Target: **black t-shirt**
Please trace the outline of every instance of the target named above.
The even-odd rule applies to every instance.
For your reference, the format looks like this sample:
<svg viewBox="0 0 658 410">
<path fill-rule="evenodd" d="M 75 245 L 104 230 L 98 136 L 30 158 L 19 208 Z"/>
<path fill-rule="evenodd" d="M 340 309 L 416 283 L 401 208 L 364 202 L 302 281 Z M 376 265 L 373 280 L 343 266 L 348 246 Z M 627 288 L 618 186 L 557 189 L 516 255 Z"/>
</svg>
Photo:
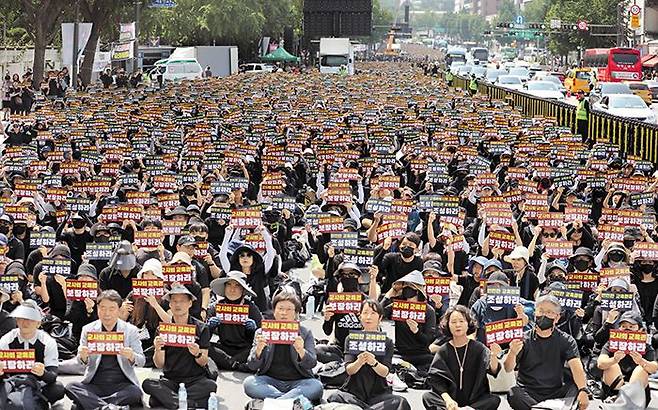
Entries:
<svg viewBox="0 0 658 410">
<path fill-rule="evenodd" d="M 205 369 L 197 364 L 196 360 L 186 347 L 177 347 L 165 346 L 165 364 L 163 370 L 164 377 L 177 383 L 186 383 L 194 380 L 206 375 Z M 196 326 L 196 342 L 201 349 L 208 349 L 210 344 L 210 332 L 208 328 L 205 324 L 189 315 L 187 324 L 192 324 Z"/>
<path fill-rule="evenodd" d="M 520 294 L 521 298 L 528 300 L 535 300 L 535 293 L 539 287 L 539 281 L 535 273 L 528 267 L 522 277 L 520 281 L 517 281 L 516 275 L 514 274 L 510 281 L 511 286 L 518 286 L 520 289 Z"/>
<path fill-rule="evenodd" d="M 627 354 L 619 363 L 621 371 L 624 376 L 626 381 L 628 381 L 632 373 L 637 366 L 630 355 Z M 655 351 L 651 345 L 652 344 L 647 344 L 645 353 L 643 356 L 644 359 L 648 361 L 655 361 Z M 614 353 L 609 351 L 609 342 L 606 342 L 601 351 L 601 354 L 605 354 L 609 356 L 609 357 L 613 357 Z"/>
<path fill-rule="evenodd" d="M 140 268 L 138 264 L 130 273 L 127 277 L 124 277 L 122 273 L 114 268 L 108 267 L 102 271 L 99 277 L 99 287 L 103 290 L 115 289 L 124 300 L 132 290 L 132 278 L 136 278 Z"/>
<path fill-rule="evenodd" d="M 479 287 L 479 282 L 475 280 L 471 274 L 467 276 L 458 276 L 457 284 L 462 286 L 463 288 L 462 292 L 458 301 L 459 305 L 470 307 L 469 302 L 472 294 L 475 289 Z"/>
<path fill-rule="evenodd" d="M 118 362 L 118 357 L 115 355 L 102 355 L 98 368 L 90 384 L 109 385 L 131 384 L 130 380 L 125 375 L 121 369 Z M 112 331 L 116 333 L 117 326 L 115 325 Z"/>
<path fill-rule="evenodd" d="M 274 346 L 273 358 L 271 365 L 266 374 L 268 376 L 278 380 L 288 381 L 304 379 L 306 377 L 300 374 L 292 361 L 293 359 L 290 352 L 290 345 L 278 344 Z"/>
<path fill-rule="evenodd" d="M 86 243 L 93 243 L 93 238 L 89 232 L 85 231 L 84 233 L 78 234 L 74 232 L 68 233 L 63 234 L 61 238 L 70 247 L 71 257 L 79 266 L 82 262 L 82 256 L 86 249 Z"/>
<path fill-rule="evenodd" d="M 547 338 L 539 337 L 533 329 L 525 334 L 523 347 L 517 358 L 518 373 L 517 378 L 517 385 L 546 394 L 561 388 L 564 384 L 563 375 L 564 363 L 579 356 L 577 345 L 573 337 L 557 329 Z"/>
<path fill-rule="evenodd" d="M 383 258 L 380 265 L 380 273 L 384 278 L 382 289 L 382 293 L 387 292 L 395 281 L 415 270 L 422 271 L 423 267 L 423 263 L 421 258 L 417 256 L 409 263 L 403 261 L 400 253 L 396 252 L 386 254 Z"/>
<path fill-rule="evenodd" d="M 386 381 L 386 378 L 378 375 L 369 364 L 364 364 L 358 372 L 350 376 L 340 390 L 348 392 L 365 402 L 374 397 L 386 393 L 390 393 L 391 390 Z M 376 357 L 378 361 L 390 370 L 392 367 L 392 360 L 394 352 L 394 342 L 387 337 L 385 355 Z M 346 349 L 345 354 L 345 365 L 352 363 L 357 359 L 357 355 L 349 354 Z"/>
<path fill-rule="evenodd" d="M 640 298 L 640 302 L 644 313 L 643 317 L 647 324 L 652 324 L 654 303 L 658 294 L 658 279 L 654 279 L 654 280 L 650 282 L 646 282 L 638 280 L 636 283 L 637 288 Z"/>
</svg>

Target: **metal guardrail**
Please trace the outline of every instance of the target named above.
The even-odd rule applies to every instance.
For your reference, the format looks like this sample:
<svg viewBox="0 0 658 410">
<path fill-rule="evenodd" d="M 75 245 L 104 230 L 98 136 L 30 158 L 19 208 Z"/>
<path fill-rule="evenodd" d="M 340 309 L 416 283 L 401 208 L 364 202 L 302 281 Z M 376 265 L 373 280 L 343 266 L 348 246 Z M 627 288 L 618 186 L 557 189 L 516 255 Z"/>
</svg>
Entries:
<svg viewBox="0 0 658 410">
<path fill-rule="evenodd" d="M 588 125 L 588 139 L 597 142 L 608 142 L 616 144 L 627 155 L 637 156 L 654 163 L 658 163 L 658 125 L 648 124 L 637 120 L 621 118 L 607 113 L 590 111 Z M 565 102 L 548 100 L 531 96 L 519 91 L 511 90 L 478 81 L 478 93 L 487 95 L 494 99 L 508 101 L 521 108 L 523 114 L 532 117 L 538 116 L 555 118 L 558 125 L 568 127 L 576 133 L 576 107 Z M 469 79 L 454 75 L 453 86 L 457 88 L 467 89 Z"/>
</svg>

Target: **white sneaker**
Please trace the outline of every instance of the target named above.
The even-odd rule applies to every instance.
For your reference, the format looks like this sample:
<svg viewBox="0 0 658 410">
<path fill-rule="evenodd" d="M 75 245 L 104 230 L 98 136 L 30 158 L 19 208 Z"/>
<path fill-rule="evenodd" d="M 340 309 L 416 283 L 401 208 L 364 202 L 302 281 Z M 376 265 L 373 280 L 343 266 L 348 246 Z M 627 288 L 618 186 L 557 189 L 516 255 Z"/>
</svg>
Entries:
<svg viewBox="0 0 658 410">
<path fill-rule="evenodd" d="M 386 378 L 387 383 L 389 387 L 392 387 L 392 390 L 396 392 L 403 392 L 407 390 L 408 386 L 399 378 L 397 374 L 393 373 L 389 373 Z"/>
</svg>

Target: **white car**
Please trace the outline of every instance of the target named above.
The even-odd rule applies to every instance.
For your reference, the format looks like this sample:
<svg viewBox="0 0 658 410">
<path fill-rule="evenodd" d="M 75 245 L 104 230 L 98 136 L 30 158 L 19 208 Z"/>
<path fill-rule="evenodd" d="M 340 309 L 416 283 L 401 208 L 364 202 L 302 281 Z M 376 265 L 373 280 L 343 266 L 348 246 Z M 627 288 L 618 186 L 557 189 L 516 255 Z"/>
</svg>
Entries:
<svg viewBox="0 0 658 410">
<path fill-rule="evenodd" d="M 524 93 L 537 97 L 546 99 L 557 100 L 564 100 L 564 96 L 562 93 L 554 83 L 547 81 L 528 81 L 524 86 Z"/>
<path fill-rule="evenodd" d="M 559 78 L 553 75 L 546 74 L 541 76 L 538 74 L 536 75 L 535 75 L 534 79 L 540 81 L 547 81 L 552 83 L 556 85 L 558 89 L 562 94 L 566 96 L 567 90 L 563 83 L 561 82 Z"/>
<path fill-rule="evenodd" d="M 656 113 L 648 107 L 642 98 L 633 94 L 612 94 L 603 97 L 596 103 L 592 106 L 594 110 L 605 112 L 612 115 L 624 118 L 633 119 L 656 125 L 657 119 Z"/>
<path fill-rule="evenodd" d="M 499 75 L 494 84 L 503 88 L 514 90 L 523 90 L 523 83 L 520 77 L 513 75 Z"/>
<path fill-rule="evenodd" d="M 240 71 L 244 73 L 254 74 L 267 73 L 271 73 L 275 71 L 275 67 L 267 64 L 259 63 L 248 63 L 240 67 Z"/>
<path fill-rule="evenodd" d="M 523 67 L 514 67 L 509 70 L 509 74 L 512 75 L 520 77 L 523 82 L 528 81 L 530 78 L 530 74 L 528 69 Z"/>
<path fill-rule="evenodd" d="M 456 61 L 452 63 L 451 63 L 449 71 L 454 75 L 456 75 L 460 67 L 465 65 L 465 62 L 461 61 Z"/>
</svg>

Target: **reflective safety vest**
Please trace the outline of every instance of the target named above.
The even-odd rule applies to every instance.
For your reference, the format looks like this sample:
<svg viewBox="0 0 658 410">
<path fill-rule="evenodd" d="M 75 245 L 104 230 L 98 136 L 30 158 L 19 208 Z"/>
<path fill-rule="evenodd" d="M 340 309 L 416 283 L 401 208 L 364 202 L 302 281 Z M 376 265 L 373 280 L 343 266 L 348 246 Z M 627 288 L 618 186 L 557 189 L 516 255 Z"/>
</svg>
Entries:
<svg viewBox="0 0 658 410">
<path fill-rule="evenodd" d="M 446 74 L 446 80 L 448 81 L 452 81 L 454 77 L 453 76 L 452 72 L 448 71 Z"/>
<path fill-rule="evenodd" d="M 477 89 L 477 83 L 475 79 L 471 79 L 469 85 L 469 89 L 472 90 L 476 91 Z"/>
<path fill-rule="evenodd" d="M 576 110 L 576 119 L 579 120 L 588 120 L 588 114 L 586 109 L 585 108 L 585 101 L 584 99 L 579 102 L 579 103 Z"/>
</svg>

